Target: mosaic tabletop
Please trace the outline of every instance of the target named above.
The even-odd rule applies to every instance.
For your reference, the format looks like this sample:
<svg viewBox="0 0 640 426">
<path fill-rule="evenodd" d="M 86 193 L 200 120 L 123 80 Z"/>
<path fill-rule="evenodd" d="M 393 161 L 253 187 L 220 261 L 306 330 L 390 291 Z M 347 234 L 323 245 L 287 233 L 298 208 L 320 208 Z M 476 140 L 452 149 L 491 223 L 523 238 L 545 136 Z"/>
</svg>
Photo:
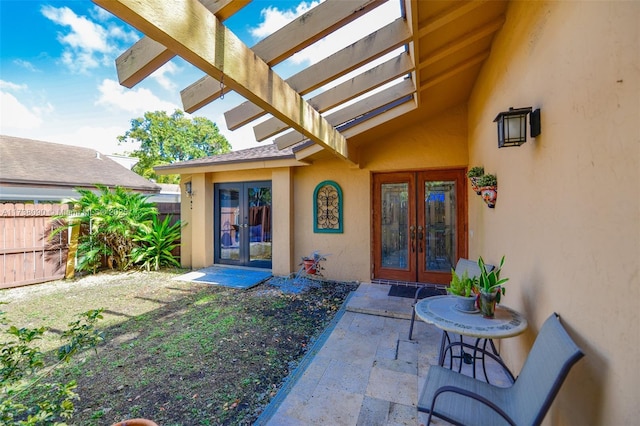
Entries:
<svg viewBox="0 0 640 426">
<path fill-rule="evenodd" d="M 478 312 L 470 313 L 461 311 L 456 307 L 457 301 L 455 297 L 447 295 L 430 297 L 422 300 L 415 305 L 416 315 L 422 320 L 448 332 L 469 336 L 488 339 L 497 339 L 515 336 L 523 332 L 527 327 L 527 321 L 519 312 L 500 304 L 496 306 L 494 318 L 485 318 Z"/>
</svg>

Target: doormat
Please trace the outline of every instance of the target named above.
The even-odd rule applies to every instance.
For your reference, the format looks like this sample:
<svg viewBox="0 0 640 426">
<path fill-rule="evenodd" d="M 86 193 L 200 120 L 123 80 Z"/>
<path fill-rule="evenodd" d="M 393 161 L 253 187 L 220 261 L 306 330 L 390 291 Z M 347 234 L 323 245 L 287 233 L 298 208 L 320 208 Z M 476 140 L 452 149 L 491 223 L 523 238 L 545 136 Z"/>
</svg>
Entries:
<svg viewBox="0 0 640 426">
<path fill-rule="evenodd" d="M 270 278 L 272 275 L 271 270 L 252 268 L 235 268 L 227 267 L 214 266 L 187 273 L 173 279 L 177 280 L 202 283 L 240 289 L 247 289 L 256 286 Z"/>
<path fill-rule="evenodd" d="M 392 285 L 387 295 L 391 296 L 409 298 L 415 298 L 416 290 L 420 287 L 413 287 L 401 285 Z M 442 289 L 427 287 L 420 292 L 418 299 L 422 299 L 428 297 L 446 295 L 446 291 Z"/>
</svg>

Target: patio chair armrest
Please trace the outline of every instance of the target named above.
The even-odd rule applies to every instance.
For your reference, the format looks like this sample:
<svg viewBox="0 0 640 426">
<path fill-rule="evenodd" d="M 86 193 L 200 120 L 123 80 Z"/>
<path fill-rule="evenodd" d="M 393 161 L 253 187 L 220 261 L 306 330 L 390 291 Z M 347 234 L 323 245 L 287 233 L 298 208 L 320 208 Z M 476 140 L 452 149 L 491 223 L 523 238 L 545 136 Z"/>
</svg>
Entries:
<svg viewBox="0 0 640 426">
<path fill-rule="evenodd" d="M 429 413 L 427 424 L 428 426 L 430 424 L 438 396 L 443 393 L 448 392 L 452 392 L 475 400 L 487 406 L 493 410 L 506 420 L 511 425 L 516 426 L 515 422 L 505 411 L 488 399 L 481 395 L 463 388 L 447 385 L 439 388 L 435 391 L 432 401 Z"/>
</svg>

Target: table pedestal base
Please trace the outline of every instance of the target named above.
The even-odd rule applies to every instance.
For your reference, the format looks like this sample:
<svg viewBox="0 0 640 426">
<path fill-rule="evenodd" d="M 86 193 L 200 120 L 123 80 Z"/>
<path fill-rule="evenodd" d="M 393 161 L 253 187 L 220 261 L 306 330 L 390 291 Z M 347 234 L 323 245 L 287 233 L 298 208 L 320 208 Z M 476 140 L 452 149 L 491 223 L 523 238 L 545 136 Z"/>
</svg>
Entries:
<svg viewBox="0 0 640 426">
<path fill-rule="evenodd" d="M 488 357 L 497 363 L 505 372 L 512 383 L 515 382 L 515 378 L 500 356 L 492 339 L 488 339 L 476 338 L 474 345 L 463 341 L 463 336 L 459 334 L 459 341 L 452 341 L 447 331 L 443 331 L 440 347 L 439 361 L 438 364 L 444 366 L 447 353 L 449 353 L 449 369 L 454 369 L 453 360 L 459 358 L 458 372 L 461 372 L 463 363 L 472 365 L 472 372 L 473 378 L 476 378 L 476 361 L 480 360 L 482 363 L 483 374 L 486 382 L 490 382 L 487 374 L 486 365 L 486 358 Z M 460 347 L 460 355 L 454 354 L 454 348 Z M 470 349 L 471 353 L 465 352 L 465 348 Z"/>
</svg>

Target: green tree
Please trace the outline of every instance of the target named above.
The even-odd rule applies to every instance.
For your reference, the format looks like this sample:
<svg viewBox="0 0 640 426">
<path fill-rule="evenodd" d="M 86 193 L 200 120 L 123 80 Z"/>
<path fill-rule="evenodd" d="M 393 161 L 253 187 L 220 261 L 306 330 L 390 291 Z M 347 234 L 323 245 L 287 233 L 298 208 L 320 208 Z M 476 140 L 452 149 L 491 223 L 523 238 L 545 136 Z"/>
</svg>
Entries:
<svg viewBox="0 0 640 426">
<path fill-rule="evenodd" d="M 220 132 L 216 124 L 205 118 L 201 117 L 187 118 L 182 110 L 176 110 L 170 115 L 163 111 L 146 112 L 143 118 L 138 118 L 131 120 L 131 127 L 124 135 L 118 136 L 119 144 L 139 142 L 141 147 L 129 155 L 140 159 L 138 163 L 134 166 L 133 171 L 148 179 L 152 179 L 159 183 L 179 183 L 179 175 L 157 175 L 153 169 L 154 166 L 170 164 L 175 162 L 184 161 L 230 152 L 232 147 L 227 140 Z"/>
</svg>

